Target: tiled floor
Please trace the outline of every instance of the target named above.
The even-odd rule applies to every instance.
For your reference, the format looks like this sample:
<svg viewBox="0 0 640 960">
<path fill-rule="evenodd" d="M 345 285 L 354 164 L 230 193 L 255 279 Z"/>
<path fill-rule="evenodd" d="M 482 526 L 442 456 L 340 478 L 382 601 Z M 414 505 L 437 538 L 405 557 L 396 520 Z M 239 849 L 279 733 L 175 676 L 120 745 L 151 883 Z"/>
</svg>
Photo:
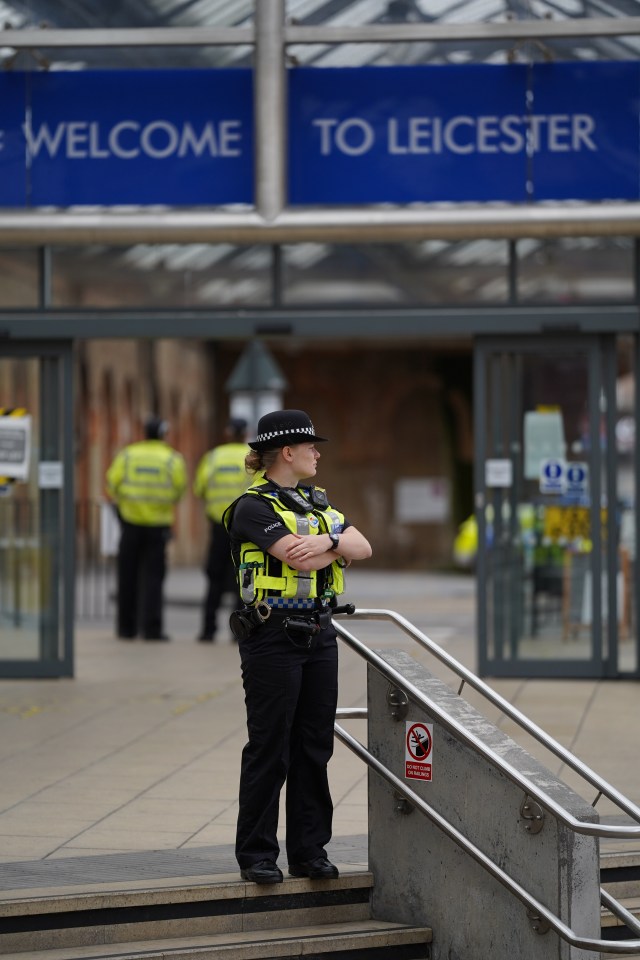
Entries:
<svg viewBox="0 0 640 960">
<path fill-rule="evenodd" d="M 172 643 L 119 642 L 107 623 L 77 626 L 76 678 L 68 680 L 0 680 L 0 889 L 45 886 L 55 877 L 55 883 L 97 882 L 104 877 L 177 876 L 237 870 L 232 852 L 240 755 L 246 733 L 238 653 L 225 628 L 214 645 L 196 643 L 202 580 L 198 571 L 182 571 L 170 580 L 168 593 L 179 591 L 183 601 L 167 608 Z M 633 682 L 571 680 L 504 680 L 491 685 L 636 803 L 640 803 L 640 767 L 637 748 L 640 684 Z M 468 667 L 475 667 L 475 587 L 472 577 L 357 572 L 350 576 L 348 598 L 361 607 L 397 610 Z M 335 814 L 332 856 L 345 863 L 366 863 L 367 802 L 365 769 L 340 742 L 330 768 Z M 393 646 L 405 649 L 443 678 L 452 676 L 402 633 L 385 624 L 342 621 L 373 648 Z M 365 666 L 346 646 L 341 650 L 340 706 L 365 706 Z M 563 765 L 518 733 L 517 738 L 557 774 Z M 513 725 L 494 708 L 481 709 L 514 737 Z M 343 723 L 357 738 L 365 737 L 363 720 L 348 720 Z M 606 816 L 615 813 L 604 803 L 597 808 Z"/>
</svg>

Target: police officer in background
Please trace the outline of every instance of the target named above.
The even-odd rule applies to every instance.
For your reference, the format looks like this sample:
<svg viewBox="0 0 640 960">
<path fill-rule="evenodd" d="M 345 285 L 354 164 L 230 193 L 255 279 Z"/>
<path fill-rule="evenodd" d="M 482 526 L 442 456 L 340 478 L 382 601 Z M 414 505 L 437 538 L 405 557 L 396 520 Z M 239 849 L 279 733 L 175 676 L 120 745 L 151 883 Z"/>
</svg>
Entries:
<svg viewBox="0 0 640 960">
<path fill-rule="evenodd" d="M 210 642 L 214 640 L 217 627 L 217 612 L 225 592 L 233 592 L 237 596 L 237 586 L 228 533 L 222 521 L 223 513 L 230 503 L 242 494 L 249 484 L 250 478 L 245 466 L 245 459 L 249 451 L 246 441 L 247 421 L 241 418 L 230 418 L 225 430 L 225 442 L 206 453 L 201 459 L 196 472 L 193 488 L 194 494 L 205 501 L 205 511 L 210 523 L 210 535 L 205 571 L 208 581 L 208 587 L 203 608 L 203 626 L 198 641 Z"/>
<path fill-rule="evenodd" d="M 153 415 L 145 422 L 145 439 L 127 446 L 117 454 L 106 474 L 107 494 L 116 506 L 121 525 L 117 570 L 118 588 L 117 630 L 119 638 L 129 640 L 140 634 L 145 640 L 169 640 L 163 631 L 163 586 L 166 570 L 166 550 L 175 516 L 175 506 L 185 492 L 187 481 L 186 466 L 183 456 L 164 441 L 169 424 Z"/>
<path fill-rule="evenodd" d="M 326 768 L 333 751 L 338 669 L 336 633 L 330 614 L 344 588 L 344 569 L 350 562 L 371 556 L 369 541 L 330 503 L 323 489 L 300 481 L 315 477 L 319 453 L 315 445 L 326 438 L 318 437 L 307 414 L 298 410 L 278 410 L 260 418 L 257 439 L 249 444 L 253 452 L 247 458 L 247 467 L 258 478 L 225 513 L 243 606 L 231 615 L 230 625 L 239 643 L 249 739 L 242 753 L 236 850 L 242 878 L 259 884 L 282 883 L 277 835 L 280 792 L 286 779 L 286 849 L 290 876 L 329 879 L 338 877 L 338 869 L 327 858 L 326 845 L 331 838 L 333 809 Z"/>
</svg>

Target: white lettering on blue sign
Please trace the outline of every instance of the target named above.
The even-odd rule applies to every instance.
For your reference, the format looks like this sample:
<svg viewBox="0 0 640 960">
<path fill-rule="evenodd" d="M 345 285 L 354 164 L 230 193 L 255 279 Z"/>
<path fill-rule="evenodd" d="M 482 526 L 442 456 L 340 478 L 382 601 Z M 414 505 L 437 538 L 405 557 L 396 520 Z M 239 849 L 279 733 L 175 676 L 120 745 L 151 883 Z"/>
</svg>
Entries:
<svg viewBox="0 0 640 960">
<path fill-rule="evenodd" d="M 362 118 L 355 117 L 346 119 L 340 122 L 336 119 L 318 119 L 313 121 L 313 125 L 319 126 L 321 134 L 321 155 L 331 155 L 333 143 L 341 153 L 351 156 L 356 156 L 366 153 L 374 143 L 374 131 L 370 123 Z"/>
<path fill-rule="evenodd" d="M 553 114 L 522 116 L 478 116 L 457 115 L 445 121 L 442 117 L 411 117 L 403 119 L 389 118 L 386 124 L 386 144 L 389 155 L 443 154 L 447 152 L 460 155 L 502 153 L 507 154 L 549 152 L 561 153 L 599 150 L 595 142 L 596 124 L 594 118 L 587 114 Z M 337 118 L 314 118 L 312 125 L 320 129 L 320 155 L 329 156 L 335 151 L 350 156 L 358 156 L 367 153 L 375 143 L 375 130 L 370 122 L 361 117 Z"/>
<path fill-rule="evenodd" d="M 106 129 L 97 121 L 75 121 L 61 122 L 50 128 L 46 121 L 33 130 L 29 121 L 23 128 L 29 154 L 36 159 L 41 153 L 52 158 L 61 156 L 65 159 L 105 159 L 113 157 L 127 161 L 142 156 L 160 160 L 170 157 L 182 158 L 186 156 L 237 157 L 242 155 L 242 125 L 240 120 L 209 121 L 198 130 L 190 123 L 175 124 L 163 119 L 157 119 L 143 125 L 137 121 L 125 119 Z"/>
</svg>

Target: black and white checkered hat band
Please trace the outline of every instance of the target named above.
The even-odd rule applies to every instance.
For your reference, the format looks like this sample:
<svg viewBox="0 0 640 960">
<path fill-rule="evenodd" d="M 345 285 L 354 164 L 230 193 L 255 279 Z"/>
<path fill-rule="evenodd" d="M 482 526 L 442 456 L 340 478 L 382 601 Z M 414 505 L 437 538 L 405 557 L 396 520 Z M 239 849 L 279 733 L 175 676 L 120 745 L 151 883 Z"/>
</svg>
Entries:
<svg viewBox="0 0 640 960">
<path fill-rule="evenodd" d="M 291 428 L 259 434 L 255 442 L 259 442 L 261 443 L 284 436 L 288 436 L 296 434 L 305 434 L 310 436 L 314 436 L 314 429 L 312 425 L 309 427 Z"/>
</svg>

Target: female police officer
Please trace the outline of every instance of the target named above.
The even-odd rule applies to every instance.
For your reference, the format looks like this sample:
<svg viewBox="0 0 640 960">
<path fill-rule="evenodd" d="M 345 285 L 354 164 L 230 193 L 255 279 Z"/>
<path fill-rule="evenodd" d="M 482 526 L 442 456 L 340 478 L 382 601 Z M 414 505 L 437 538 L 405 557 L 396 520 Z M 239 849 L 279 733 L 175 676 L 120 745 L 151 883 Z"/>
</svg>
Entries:
<svg viewBox="0 0 640 960">
<path fill-rule="evenodd" d="M 323 488 L 299 485 L 301 480 L 315 476 L 319 453 L 314 445 L 320 441 L 306 412 L 282 409 L 263 416 L 246 462 L 249 472 L 260 475 L 225 514 L 244 608 L 231 615 L 232 630 L 239 643 L 249 739 L 242 753 L 236 850 L 242 878 L 262 884 L 282 882 L 283 876 L 276 863 L 279 852 L 277 833 L 280 792 L 286 778 L 286 846 L 290 875 L 321 879 L 338 877 L 338 869 L 327 859 L 325 846 L 330 840 L 333 810 L 326 768 L 333 751 L 333 727 L 337 702 L 337 643 L 330 612 L 343 588 L 343 570 L 351 561 L 371 557 L 371 548 L 365 537 L 329 504 Z"/>
</svg>

